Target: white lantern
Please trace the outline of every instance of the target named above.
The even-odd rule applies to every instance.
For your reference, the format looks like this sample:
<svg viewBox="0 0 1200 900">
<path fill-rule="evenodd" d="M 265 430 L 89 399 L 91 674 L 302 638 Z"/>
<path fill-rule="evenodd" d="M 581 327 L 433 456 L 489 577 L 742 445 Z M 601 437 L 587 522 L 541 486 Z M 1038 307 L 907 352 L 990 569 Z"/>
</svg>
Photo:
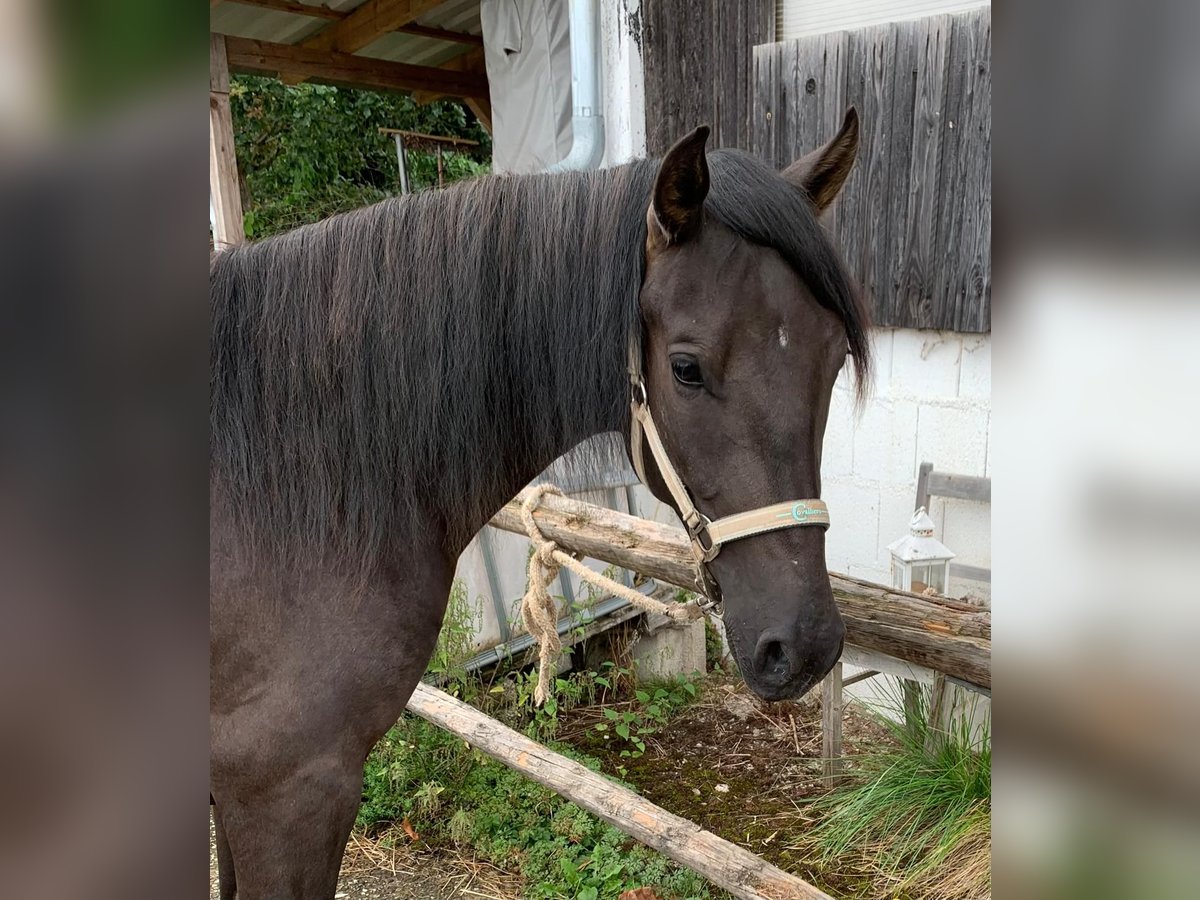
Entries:
<svg viewBox="0 0 1200 900">
<path fill-rule="evenodd" d="M 914 513 L 909 525 L 909 534 L 893 542 L 888 546 L 891 556 L 892 582 L 894 587 L 920 594 L 932 590 L 935 594 L 944 595 L 948 587 L 950 560 L 956 555 L 934 537 L 934 523 L 923 506 Z"/>
</svg>

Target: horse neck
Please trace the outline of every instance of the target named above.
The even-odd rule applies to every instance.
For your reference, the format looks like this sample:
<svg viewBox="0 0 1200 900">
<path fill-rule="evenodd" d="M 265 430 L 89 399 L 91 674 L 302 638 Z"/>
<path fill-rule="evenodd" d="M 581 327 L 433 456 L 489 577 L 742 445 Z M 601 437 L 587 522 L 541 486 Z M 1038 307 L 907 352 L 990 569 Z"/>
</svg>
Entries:
<svg viewBox="0 0 1200 900">
<path fill-rule="evenodd" d="M 466 271 L 484 283 L 484 303 L 464 304 L 479 320 L 460 326 L 473 344 L 479 382 L 468 387 L 474 422 L 455 417 L 455 441 L 481 441 L 488 453 L 479 463 L 494 470 L 466 479 L 478 496 L 467 523 L 447 522 L 447 533 L 468 539 L 491 515 L 559 457 L 593 435 L 627 430 L 628 388 L 626 358 L 629 333 L 638 331 L 637 295 L 640 287 L 644 232 L 645 187 L 620 171 L 584 177 L 496 185 L 499 195 L 471 212 L 481 218 L 479 229 L 494 229 L 482 249 L 471 243 Z M 607 455 L 597 450 L 581 454 L 572 468 L 591 468 Z M 460 445 L 456 457 L 470 458 L 473 448 Z"/>
</svg>

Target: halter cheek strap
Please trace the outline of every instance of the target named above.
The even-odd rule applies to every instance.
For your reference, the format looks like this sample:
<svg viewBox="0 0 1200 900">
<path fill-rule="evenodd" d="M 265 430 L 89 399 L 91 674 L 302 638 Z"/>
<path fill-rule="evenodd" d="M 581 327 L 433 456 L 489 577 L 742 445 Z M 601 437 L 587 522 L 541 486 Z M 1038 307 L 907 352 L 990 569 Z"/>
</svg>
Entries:
<svg viewBox="0 0 1200 900">
<path fill-rule="evenodd" d="M 691 540 L 692 549 L 705 577 L 704 564 L 716 558 L 722 545 L 729 542 L 781 529 L 805 526 L 829 527 L 830 521 L 827 505 L 819 499 L 792 500 L 732 515 L 713 521 L 699 511 L 669 458 L 651 414 L 641 366 L 641 350 L 632 341 L 629 350 L 629 372 L 632 390 L 631 411 L 631 455 L 636 472 L 643 483 L 647 483 L 642 450 L 643 442 L 648 445 L 664 483 L 676 504 Z"/>
</svg>

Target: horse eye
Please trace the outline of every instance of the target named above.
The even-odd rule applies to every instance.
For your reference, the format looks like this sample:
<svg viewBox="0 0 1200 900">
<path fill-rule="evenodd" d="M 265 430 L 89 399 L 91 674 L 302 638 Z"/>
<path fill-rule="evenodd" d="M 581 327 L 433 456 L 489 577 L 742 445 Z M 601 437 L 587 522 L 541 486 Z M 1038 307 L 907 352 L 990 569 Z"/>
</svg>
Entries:
<svg viewBox="0 0 1200 900">
<path fill-rule="evenodd" d="M 703 377 L 699 364 L 695 358 L 684 355 L 676 355 L 671 357 L 671 366 L 674 377 L 677 382 L 688 387 L 703 387 Z"/>
</svg>

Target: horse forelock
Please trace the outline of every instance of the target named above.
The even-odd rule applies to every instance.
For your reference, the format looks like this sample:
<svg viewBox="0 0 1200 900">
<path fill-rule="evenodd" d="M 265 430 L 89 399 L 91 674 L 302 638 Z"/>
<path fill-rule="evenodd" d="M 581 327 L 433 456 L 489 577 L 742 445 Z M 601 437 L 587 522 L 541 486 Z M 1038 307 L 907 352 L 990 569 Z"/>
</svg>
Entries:
<svg viewBox="0 0 1200 900">
<path fill-rule="evenodd" d="M 869 338 L 870 320 L 865 303 L 806 196 L 763 162 L 737 150 L 717 150 L 708 155 L 712 186 L 705 205 L 724 224 L 745 239 L 777 250 L 811 290 L 816 300 L 837 314 L 844 326 L 849 354 L 854 363 L 859 400 L 863 400 L 870 383 L 871 359 Z"/>
</svg>

